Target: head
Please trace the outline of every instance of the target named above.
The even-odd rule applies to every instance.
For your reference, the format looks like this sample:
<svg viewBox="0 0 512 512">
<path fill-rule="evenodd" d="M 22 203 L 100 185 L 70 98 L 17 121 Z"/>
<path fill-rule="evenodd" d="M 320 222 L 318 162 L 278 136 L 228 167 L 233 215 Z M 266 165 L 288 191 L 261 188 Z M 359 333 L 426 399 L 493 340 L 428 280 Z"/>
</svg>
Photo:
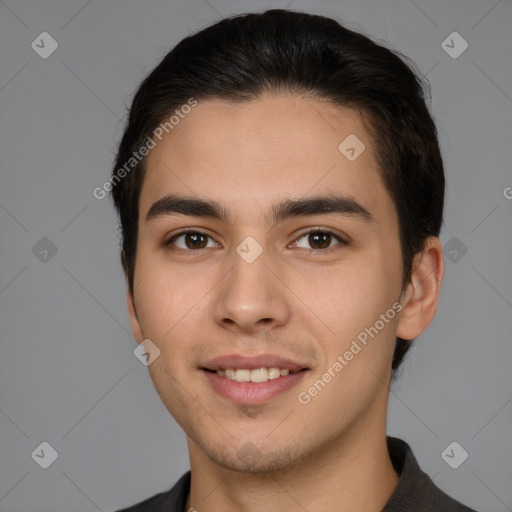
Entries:
<svg viewBox="0 0 512 512">
<path fill-rule="evenodd" d="M 288 354 L 295 352 L 312 365 L 312 374 L 333 364 L 333 354 L 346 351 L 361 332 L 397 304 L 401 304 L 377 335 L 385 341 L 358 357 L 383 376 L 394 376 L 413 340 L 428 324 L 434 315 L 443 268 L 438 237 L 442 222 L 445 182 L 436 129 L 425 102 L 424 85 L 406 58 L 325 17 L 281 10 L 227 18 L 180 42 L 141 84 L 133 100 L 126 129 L 120 143 L 112 178 L 112 194 L 120 219 L 122 238 L 122 263 L 127 280 L 130 315 L 136 340 L 153 339 L 163 355 L 149 367 L 163 401 L 187 432 L 194 431 L 193 420 L 178 410 L 187 396 L 165 396 L 163 378 L 175 381 L 170 360 L 186 350 L 185 340 L 189 337 L 190 373 L 205 352 L 211 356 L 239 350 L 257 353 L 271 350 L 279 339 Z M 336 228 L 334 236 L 315 235 L 330 247 L 343 239 L 343 252 L 295 257 L 284 242 L 292 233 L 297 241 L 304 219 L 318 221 L 316 225 Z M 318 199 L 309 214 L 295 204 L 280 209 L 289 213 L 284 223 L 271 222 L 270 207 L 290 200 Z M 236 248 L 247 236 L 261 255 L 251 263 L 242 260 Z M 333 204 L 323 200 L 327 197 L 344 197 L 342 221 L 325 223 Z M 184 226 L 212 237 L 203 247 L 206 238 L 180 236 L 178 245 L 186 252 L 169 251 L 169 241 L 177 248 L 175 233 Z M 170 196 L 214 201 L 219 208 L 213 216 L 211 205 L 157 201 Z M 366 378 L 350 365 L 344 371 L 352 389 Z M 171 204 L 174 211 L 193 212 L 194 216 L 160 215 Z M 318 398 L 316 408 L 327 407 L 330 393 Z M 312 238 L 304 235 L 294 249 L 300 252 L 307 237 L 309 251 Z M 205 247 L 201 256 L 187 254 L 186 249 Z M 371 385 L 366 398 L 370 402 L 377 393 Z M 207 333 L 191 327 L 202 321 Z M 243 316 L 249 312 L 261 318 Z"/>
</svg>

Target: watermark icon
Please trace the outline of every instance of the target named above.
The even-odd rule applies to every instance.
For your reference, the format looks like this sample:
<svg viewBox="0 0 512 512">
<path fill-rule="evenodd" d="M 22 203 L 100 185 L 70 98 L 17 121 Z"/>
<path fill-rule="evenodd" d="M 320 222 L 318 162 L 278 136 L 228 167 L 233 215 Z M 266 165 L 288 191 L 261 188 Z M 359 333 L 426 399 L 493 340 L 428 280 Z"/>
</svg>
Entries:
<svg viewBox="0 0 512 512">
<path fill-rule="evenodd" d="M 458 263 L 466 254 L 468 252 L 468 248 L 459 238 L 455 236 L 449 239 L 443 247 L 444 252 L 447 258 L 453 263 Z"/>
<path fill-rule="evenodd" d="M 134 353 L 135 357 L 146 366 L 148 366 L 154 362 L 160 355 L 161 352 L 157 345 L 155 345 L 150 339 L 146 339 L 135 348 Z"/>
<path fill-rule="evenodd" d="M 180 120 L 185 118 L 198 103 L 194 98 L 190 98 L 187 103 L 181 106 L 180 109 L 176 109 L 173 114 L 167 120 L 163 122 L 152 132 L 152 136 L 148 136 L 138 150 L 133 152 L 132 155 L 123 166 L 116 170 L 110 178 L 100 187 L 96 187 L 93 191 L 93 195 L 96 199 L 100 200 L 106 197 L 109 192 L 138 165 L 157 144 L 155 139 L 162 140 L 164 133 L 168 134 L 179 124 Z"/>
<path fill-rule="evenodd" d="M 468 453 L 458 442 L 454 441 L 445 448 L 441 454 L 441 458 L 453 469 L 456 469 L 462 465 L 468 457 Z"/>
<path fill-rule="evenodd" d="M 47 263 L 58 251 L 57 247 L 50 239 L 46 237 L 42 237 L 32 248 L 32 253 L 43 263 Z"/>
<path fill-rule="evenodd" d="M 442 49 L 452 58 L 456 59 L 462 55 L 466 51 L 468 47 L 468 43 L 458 32 L 454 31 L 447 36 L 445 40 L 441 44 Z"/>
<path fill-rule="evenodd" d="M 349 161 L 354 161 L 364 152 L 366 148 L 363 142 L 354 134 L 350 134 L 339 144 L 338 149 Z"/>
<path fill-rule="evenodd" d="M 503 194 L 506 199 L 511 200 L 512 200 L 512 186 L 508 186 L 503 190 Z"/>
<path fill-rule="evenodd" d="M 44 441 L 37 446 L 31 454 L 32 459 L 38 464 L 41 468 L 46 469 L 52 465 L 56 461 L 58 457 L 58 453 L 48 442 Z"/>
<path fill-rule="evenodd" d="M 236 251 L 239 255 L 245 261 L 250 264 L 256 260 L 262 253 L 263 249 L 257 241 L 252 237 L 248 236 L 237 246 Z"/>
<path fill-rule="evenodd" d="M 253 464 L 257 462 L 261 458 L 262 454 L 260 450 L 252 443 L 248 442 L 237 452 L 237 458 L 247 464 Z"/>
<path fill-rule="evenodd" d="M 32 41 L 31 46 L 32 48 L 41 58 L 46 59 L 52 55 L 56 50 L 59 46 L 57 41 L 47 32 L 42 32 Z"/>
<path fill-rule="evenodd" d="M 312 398 L 318 395 L 334 377 L 342 371 L 357 354 L 361 352 L 363 348 L 367 346 L 369 337 L 374 338 L 403 308 L 402 304 L 396 302 L 385 313 L 380 315 L 379 319 L 375 322 L 373 326 L 366 328 L 357 335 L 357 341 L 353 340 L 349 349 L 342 355 L 338 355 L 336 360 L 319 379 L 316 380 L 314 384 L 305 391 L 300 392 L 297 397 L 299 402 L 303 405 L 309 404 Z"/>
</svg>

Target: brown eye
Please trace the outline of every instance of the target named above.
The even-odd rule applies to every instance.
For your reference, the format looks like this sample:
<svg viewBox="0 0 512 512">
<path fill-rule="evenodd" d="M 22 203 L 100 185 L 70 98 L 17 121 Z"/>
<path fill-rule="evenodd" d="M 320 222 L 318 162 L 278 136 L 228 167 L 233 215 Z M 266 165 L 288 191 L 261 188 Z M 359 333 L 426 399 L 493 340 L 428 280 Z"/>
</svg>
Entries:
<svg viewBox="0 0 512 512">
<path fill-rule="evenodd" d="M 317 230 L 305 233 L 297 239 L 295 243 L 299 247 L 309 249 L 318 250 L 327 249 L 337 244 L 335 242 L 345 243 L 340 237 L 333 233 L 329 231 L 323 230 Z"/>
<path fill-rule="evenodd" d="M 329 247 L 332 239 L 332 235 L 328 233 L 318 232 L 319 233 L 310 234 L 308 237 L 308 241 L 313 248 L 317 249 L 321 249 Z"/>
<path fill-rule="evenodd" d="M 200 232 L 185 232 L 177 235 L 172 238 L 165 245 L 174 245 L 179 248 L 185 250 L 194 250 L 207 248 L 210 240 L 214 243 L 208 247 L 214 247 L 218 245 L 212 240 L 210 236 Z"/>
<path fill-rule="evenodd" d="M 207 245 L 207 237 L 201 234 L 197 233 L 189 233 L 185 235 L 185 242 L 186 246 L 190 249 L 194 249 L 203 248 Z"/>
</svg>

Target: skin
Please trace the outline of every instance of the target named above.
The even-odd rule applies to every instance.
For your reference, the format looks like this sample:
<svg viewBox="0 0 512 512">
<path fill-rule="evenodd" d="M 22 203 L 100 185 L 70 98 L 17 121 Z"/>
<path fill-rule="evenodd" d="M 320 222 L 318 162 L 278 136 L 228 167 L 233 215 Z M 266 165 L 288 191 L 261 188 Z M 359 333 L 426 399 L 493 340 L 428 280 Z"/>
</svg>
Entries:
<svg viewBox="0 0 512 512">
<path fill-rule="evenodd" d="M 214 511 L 309 510 L 352 510 L 381 511 L 400 481 L 391 464 L 386 445 L 386 413 L 395 338 L 414 339 L 428 326 L 435 314 L 444 269 L 441 244 L 437 238 L 428 238 L 424 251 L 417 256 L 411 281 L 403 289 L 397 213 L 379 174 L 372 144 L 359 113 L 307 96 L 268 94 L 242 105 L 218 100 L 201 101 L 148 155 L 146 175 L 141 194 L 137 254 L 133 294 L 128 291 L 128 308 L 134 337 L 138 343 L 149 337 L 162 353 L 148 368 L 156 389 L 166 407 L 187 434 L 192 476 L 191 491 L 186 505 L 201 512 Z M 240 406 L 216 394 L 199 367 L 213 357 L 234 353 L 250 355 L 272 353 L 304 362 L 311 369 L 299 385 L 258 406 Z M 267 217 L 270 207 L 280 201 L 332 194 L 350 196 L 372 215 L 370 222 L 355 215 L 321 214 L 289 218 L 274 226 Z M 365 328 L 370 327 L 398 300 L 404 308 L 305 406 L 296 397 L 319 379 Z M 231 223 L 200 216 L 162 215 L 146 221 L 146 215 L 154 201 L 171 194 L 219 201 L 231 215 Z M 355 161 L 349 161 L 337 147 L 350 134 L 356 134 L 367 148 Z M 344 244 L 334 237 L 328 242 L 330 253 L 303 234 L 316 228 L 329 229 L 351 243 Z M 250 265 L 236 253 L 237 246 L 250 235 L 264 250 Z M 185 228 L 208 234 L 206 247 L 197 250 L 184 235 L 164 245 Z M 237 456 L 250 442 L 257 455 L 250 461 Z"/>
</svg>

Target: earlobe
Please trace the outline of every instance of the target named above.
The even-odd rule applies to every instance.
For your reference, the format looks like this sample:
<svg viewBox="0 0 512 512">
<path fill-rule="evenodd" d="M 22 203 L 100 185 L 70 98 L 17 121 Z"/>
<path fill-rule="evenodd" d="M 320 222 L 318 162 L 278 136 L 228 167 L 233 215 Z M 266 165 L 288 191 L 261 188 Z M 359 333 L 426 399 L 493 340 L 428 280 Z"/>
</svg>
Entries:
<svg viewBox="0 0 512 512">
<path fill-rule="evenodd" d="M 425 248 L 415 257 L 413 270 L 410 281 L 404 294 L 403 303 L 403 310 L 401 311 L 396 336 L 403 339 L 411 340 L 417 337 L 426 329 L 433 319 L 436 313 L 444 270 L 444 262 L 441 241 L 436 237 L 429 237 L 425 243 Z"/>
<path fill-rule="evenodd" d="M 137 343 L 141 343 L 144 339 L 139 321 L 137 315 L 133 294 L 128 285 L 127 290 L 127 307 L 132 333 L 134 338 Z"/>
</svg>

